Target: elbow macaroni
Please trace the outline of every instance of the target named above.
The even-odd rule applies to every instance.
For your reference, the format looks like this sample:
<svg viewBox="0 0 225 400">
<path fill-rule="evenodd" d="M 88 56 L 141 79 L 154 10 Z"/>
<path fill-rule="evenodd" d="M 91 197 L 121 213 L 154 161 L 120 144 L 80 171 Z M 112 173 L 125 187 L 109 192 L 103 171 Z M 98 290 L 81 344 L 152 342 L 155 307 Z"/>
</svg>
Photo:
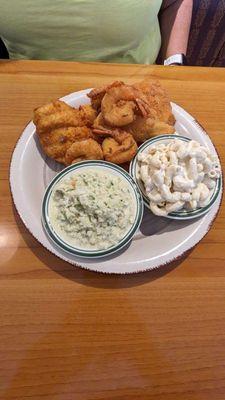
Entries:
<svg viewBox="0 0 225 400">
<path fill-rule="evenodd" d="M 215 186 L 215 180 L 220 176 L 221 172 L 218 160 L 216 156 L 211 155 L 209 150 L 197 142 L 193 140 L 186 142 L 179 139 L 174 139 L 166 145 L 162 143 L 151 147 L 148 153 L 139 154 L 138 158 L 140 177 L 144 184 L 151 211 L 155 214 L 161 216 L 166 216 L 170 213 L 183 209 L 192 210 L 206 205 L 209 201 L 213 190 Z"/>
</svg>

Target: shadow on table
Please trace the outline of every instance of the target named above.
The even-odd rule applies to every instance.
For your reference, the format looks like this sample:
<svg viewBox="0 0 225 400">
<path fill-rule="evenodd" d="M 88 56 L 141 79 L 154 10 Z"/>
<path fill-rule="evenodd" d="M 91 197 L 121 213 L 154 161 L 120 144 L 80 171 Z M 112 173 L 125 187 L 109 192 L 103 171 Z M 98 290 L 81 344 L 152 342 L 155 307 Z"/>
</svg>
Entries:
<svg viewBox="0 0 225 400">
<path fill-rule="evenodd" d="M 62 260 L 40 245 L 40 244 L 31 234 L 22 222 L 15 208 L 13 208 L 14 216 L 20 233 L 27 245 L 36 257 L 44 264 L 52 270 L 65 278 L 87 286 L 91 286 L 91 287 L 116 289 L 125 288 L 142 285 L 160 278 L 166 275 L 176 268 L 188 257 L 192 250 L 186 252 L 183 256 L 164 266 L 154 270 L 131 274 L 126 274 L 122 275 L 103 273 L 98 273 L 86 270 L 81 267 L 72 265 Z"/>
</svg>

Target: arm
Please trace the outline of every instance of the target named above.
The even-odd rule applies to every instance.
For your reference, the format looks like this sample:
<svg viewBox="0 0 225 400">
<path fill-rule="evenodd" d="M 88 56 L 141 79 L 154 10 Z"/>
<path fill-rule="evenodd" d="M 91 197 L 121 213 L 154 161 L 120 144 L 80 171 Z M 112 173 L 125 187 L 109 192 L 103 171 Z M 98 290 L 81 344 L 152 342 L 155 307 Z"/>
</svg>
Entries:
<svg viewBox="0 0 225 400">
<path fill-rule="evenodd" d="M 170 56 L 177 53 L 182 53 L 186 55 L 187 47 L 192 15 L 193 0 L 164 0 L 162 6 L 159 19 L 160 20 L 162 40 L 162 46 L 160 52 L 160 57 L 161 61 Z"/>
</svg>

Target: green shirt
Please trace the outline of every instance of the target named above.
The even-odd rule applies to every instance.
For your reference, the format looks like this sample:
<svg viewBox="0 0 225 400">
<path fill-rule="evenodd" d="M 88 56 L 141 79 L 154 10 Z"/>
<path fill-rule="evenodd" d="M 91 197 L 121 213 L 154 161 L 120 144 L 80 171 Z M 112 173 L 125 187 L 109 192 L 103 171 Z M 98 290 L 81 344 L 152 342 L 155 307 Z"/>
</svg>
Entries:
<svg viewBox="0 0 225 400">
<path fill-rule="evenodd" d="M 4 41 L 9 52 L 10 58 L 19 59 L 50 59 L 84 61 L 94 61 L 150 64 L 155 62 L 161 43 L 160 30 L 157 16 L 162 2 L 161 0 L 0 0 L 0 36 Z"/>
</svg>

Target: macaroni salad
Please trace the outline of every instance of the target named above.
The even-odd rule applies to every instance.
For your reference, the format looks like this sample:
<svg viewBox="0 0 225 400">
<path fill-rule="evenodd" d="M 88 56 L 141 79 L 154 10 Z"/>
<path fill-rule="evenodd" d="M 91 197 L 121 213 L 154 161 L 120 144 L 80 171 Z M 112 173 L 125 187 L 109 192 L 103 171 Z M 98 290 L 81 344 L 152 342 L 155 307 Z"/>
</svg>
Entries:
<svg viewBox="0 0 225 400">
<path fill-rule="evenodd" d="M 143 182 L 148 199 L 151 211 L 155 214 L 161 216 L 166 216 L 170 213 L 183 209 L 192 210 L 203 207 L 208 204 L 216 183 L 216 179 L 220 176 L 221 172 L 218 158 L 210 153 L 209 149 L 201 145 L 197 142 L 193 140 L 185 142 L 180 139 L 173 139 L 167 144 L 160 143 L 152 146 L 147 153 L 140 153 L 138 156 L 139 171 L 140 177 Z"/>
</svg>

